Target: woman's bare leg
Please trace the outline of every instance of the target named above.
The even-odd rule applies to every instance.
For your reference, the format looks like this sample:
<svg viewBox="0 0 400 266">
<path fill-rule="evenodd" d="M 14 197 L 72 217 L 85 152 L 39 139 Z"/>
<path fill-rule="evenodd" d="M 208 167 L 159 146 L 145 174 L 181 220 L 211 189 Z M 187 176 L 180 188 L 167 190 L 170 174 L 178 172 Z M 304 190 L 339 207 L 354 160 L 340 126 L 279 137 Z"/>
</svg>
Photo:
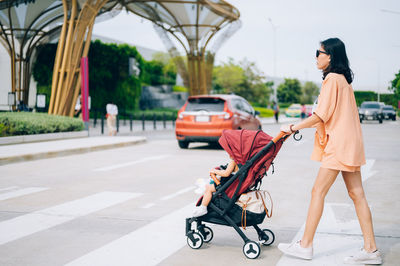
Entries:
<svg viewBox="0 0 400 266">
<path fill-rule="evenodd" d="M 349 196 L 353 201 L 363 235 L 364 241 L 364 249 L 369 252 L 372 252 L 376 250 L 376 245 L 373 228 L 372 218 L 370 210 L 367 202 L 362 184 L 361 174 L 358 170 L 357 172 L 342 172 L 343 178 L 347 188 Z"/>
<path fill-rule="evenodd" d="M 308 247 L 312 246 L 314 236 L 321 217 L 323 212 L 324 204 L 324 200 L 327 193 L 334 182 L 339 172 L 338 170 L 329 169 L 320 167 L 319 171 L 312 190 L 312 194 L 311 201 L 309 206 L 305 229 L 301 242 L 301 247 Z"/>
<path fill-rule="evenodd" d="M 205 193 L 204 193 L 201 205 L 206 206 L 208 206 L 212 198 L 212 193 L 216 191 L 215 188 L 215 186 L 210 184 L 211 185 L 207 185 Z"/>
</svg>

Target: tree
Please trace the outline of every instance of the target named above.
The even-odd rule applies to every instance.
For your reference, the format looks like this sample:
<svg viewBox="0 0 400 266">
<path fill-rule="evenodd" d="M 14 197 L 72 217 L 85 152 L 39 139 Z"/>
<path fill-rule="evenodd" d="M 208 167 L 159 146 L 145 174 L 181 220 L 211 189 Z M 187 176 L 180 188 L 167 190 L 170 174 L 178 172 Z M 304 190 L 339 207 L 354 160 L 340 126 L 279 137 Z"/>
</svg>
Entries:
<svg viewBox="0 0 400 266">
<path fill-rule="evenodd" d="M 300 101 L 303 104 L 312 104 L 319 93 L 319 87 L 314 83 L 310 81 L 309 81 L 305 83 L 302 88 L 302 95 Z"/>
<path fill-rule="evenodd" d="M 398 72 L 395 76 L 395 79 L 391 81 L 391 87 L 390 85 L 389 90 L 393 91 L 394 94 L 396 99 L 399 101 L 400 101 L 400 71 L 399 69 L 399 74 Z"/>
<path fill-rule="evenodd" d="M 243 81 L 244 77 L 244 70 L 240 66 L 235 64 L 231 57 L 228 62 L 229 63 L 224 63 L 220 66 L 216 66 L 213 71 L 214 91 L 218 93 L 223 93 L 227 94 L 231 93 L 235 93 L 235 91 L 238 91 L 238 88 Z"/>
<path fill-rule="evenodd" d="M 236 64 L 231 57 L 228 62 L 214 68 L 213 75 L 213 90 L 217 93 L 233 93 L 243 97 L 254 104 L 261 106 L 265 106 L 268 104 L 269 96 L 271 93 L 273 84 L 265 82 L 265 75 L 257 68 L 256 64 L 245 59 Z"/>
<path fill-rule="evenodd" d="M 296 79 L 285 78 L 285 81 L 278 86 L 277 91 L 277 95 L 279 102 L 288 103 L 299 103 L 302 94 L 302 90 L 300 82 Z"/>
</svg>

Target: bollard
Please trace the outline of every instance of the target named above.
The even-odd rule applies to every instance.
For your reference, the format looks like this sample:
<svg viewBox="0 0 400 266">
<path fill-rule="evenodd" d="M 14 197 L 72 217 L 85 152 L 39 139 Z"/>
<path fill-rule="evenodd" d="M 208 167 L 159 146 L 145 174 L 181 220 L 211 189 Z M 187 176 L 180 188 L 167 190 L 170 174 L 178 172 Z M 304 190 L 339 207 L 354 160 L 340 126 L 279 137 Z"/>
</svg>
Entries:
<svg viewBox="0 0 400 266">
<path fill-rule="evenodd" d="M 119 132 L 119 115 L 117 115 L 116 118 L 117 122 L 116 120 L 117 124 L 116 122 L 117 126 L 117 132 Z"/>
<path fill-rule="evenodd" d="M 164 112 L 163 114 L 163 126 L 165 130 L 166 128 L 166 116 Z"/>
<path fill-rule="evenodd" d="M 142 130 L 145 131 L 145 116 L 146 115 L 142 114 Z"/>
<path fill-rule="evenodd" d="M 94 113 L 94 126 L 93 126 L 95 129 L 97 122 L 97 110 L 95 110 Z"/>
<path fill-rule="evenodd" d="M 130 121 L 130 130 L 132 133 L 133 129 L 133 116 L 131 115 L 129 115 Z"/>
<path fill-rule="evenodd" d="M 156 129 L 156 114 L 153 114 L 153 127 L 155 131 Z"/>
<path fill-rule="evenodd" d="M 101 133 L 103 136 L 104 132 L 104 117 L 102 114 L 101 119 Z"/>
</svg>

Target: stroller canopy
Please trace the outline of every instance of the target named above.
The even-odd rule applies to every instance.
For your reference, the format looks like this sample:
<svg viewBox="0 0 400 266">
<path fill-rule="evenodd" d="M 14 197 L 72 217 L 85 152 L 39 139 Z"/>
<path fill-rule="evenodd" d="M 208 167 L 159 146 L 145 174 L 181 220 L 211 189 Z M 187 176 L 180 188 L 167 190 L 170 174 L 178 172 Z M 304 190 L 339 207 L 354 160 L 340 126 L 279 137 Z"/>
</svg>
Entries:
<svg viewBox="0 0 400 266">
<path fill-rule="evenodd" d="M 241 130 L 224 130 L 219 140 L 220 144 L 223 148 L 234 160 L 239 166 L 243 165 L 260 151 L 268 144 L 272 141 L 273 137 L 270 136 L 263 131 Z M 250 167 L 246 177 L 242 184 L 238 194 L 239 195 L 255 185 L 256 181 L 264 176 L 281 147 L 282 143 L 280 140 L 268 150 L 267 153 L 252 165 Z M 228 197 L 232 198 L 240 180 L 236 179 L 226 190 Z"/>
</svg>

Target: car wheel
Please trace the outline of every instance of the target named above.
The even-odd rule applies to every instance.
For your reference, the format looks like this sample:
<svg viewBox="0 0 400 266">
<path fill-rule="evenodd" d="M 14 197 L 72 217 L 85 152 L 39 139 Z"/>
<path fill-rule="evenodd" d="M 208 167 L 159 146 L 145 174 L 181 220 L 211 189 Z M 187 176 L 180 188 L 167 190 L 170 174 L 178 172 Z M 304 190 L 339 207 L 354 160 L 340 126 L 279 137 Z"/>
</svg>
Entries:
<svg viewBox="0 0 400 266">
<path fill-rule="evenodd" d="M 396 121 L 396 116 L 393 116 L 392 119 L 394 121 Z"/>
<path fill-rule="evenodd" d="M 379 119 L 379 123 L 382 124 L 383 120 L 381 119 Z"/>
<path fill-rule="evenodd" d="M 179 140 L 178 143 L 179 147 L 183 149 L 187 149 L 189 145 L 189 142 L 187 141 L 183 141 Z"/>
<path fill-rule="evenodd" d="M 363 119 L 360 119 L 360 123 L 364 122 L 363 121 Z"/>
</svg>

